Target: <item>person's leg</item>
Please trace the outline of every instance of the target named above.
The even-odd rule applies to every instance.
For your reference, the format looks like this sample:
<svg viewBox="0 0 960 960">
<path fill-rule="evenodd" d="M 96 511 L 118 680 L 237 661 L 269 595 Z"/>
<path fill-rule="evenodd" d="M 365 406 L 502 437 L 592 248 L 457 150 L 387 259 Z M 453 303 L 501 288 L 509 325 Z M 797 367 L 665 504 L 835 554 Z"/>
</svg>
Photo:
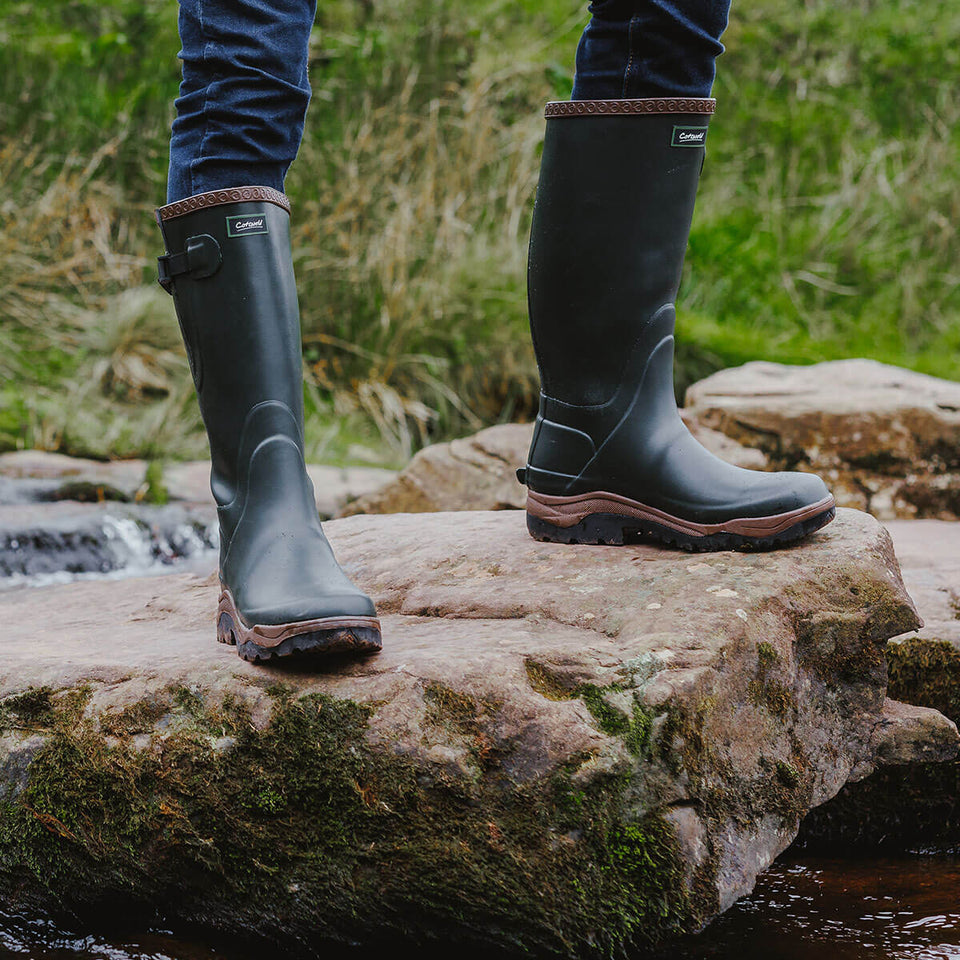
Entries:
<svg viewBox="0 0 960 960">
<path fill-rule="evenodd" d="M 253 661 L 294 654 L 373 653 L 382 645 L 375 605 L 342 572 L 322 531 L 304 458 L 301 334 L 289 231 L 289 202 L 282 192 L 284 178 L 299 146 L 308 99 L 307 50 L 315 0 L 181 0 L 183 80 L 172 138 L 168 203 L 156 211 L 167 253 L 159 259 L 160 283 L 173 296 L 210 445 L 212 490 L 219 511 L 221 592 L 217 616 L 217 639 L 237 646 L 240 656 Z"/>
<path fill-rule="evenodd" d="M 216 189 L 257 184 L 282 191 L 285 175 L 299 148 L 310 91 L 307 75 L 308 46 L 317 0 L 180 0 L 179 26 L 181 38 L 182 79 L 171 137 L 167 203 Z"/>
<path fill-rule="evenodd" d="M 553 542 L 622 544 L 640 535 L 695 551 L 768 546 L 801 538 L 828 523 L 835 514 L 834 498 L 814 474 L 753 472 L 729 465 L 706 451 L 687 430 L 677 410 L 673 382 L 675 304 L 714 102 L 709 96 L 727 3 L 685 2 L 683 13 L 669 0 L 608 0 L 593 5 L 594 18 L 579 49 L 577 82 L 572 101 L 547 104 L 547 126 L 530 241 L 528 283 L 531 328 L 541 381 L 540 407 L 526 468 L 519 474 L 528 487 L 527 524 L 533 537 Z"/>
<path fill-rule="evenodd" d="M 715 60 L 724 51 L 720 38 L 727 25 L 730 0 L 597 0 L 589 6 L 592 18 L 584 32 L 577 51 L 575 81 L 572 100 L 598 100 L 661 97 L 709 97 L 715 74 Z"/>
</svg>

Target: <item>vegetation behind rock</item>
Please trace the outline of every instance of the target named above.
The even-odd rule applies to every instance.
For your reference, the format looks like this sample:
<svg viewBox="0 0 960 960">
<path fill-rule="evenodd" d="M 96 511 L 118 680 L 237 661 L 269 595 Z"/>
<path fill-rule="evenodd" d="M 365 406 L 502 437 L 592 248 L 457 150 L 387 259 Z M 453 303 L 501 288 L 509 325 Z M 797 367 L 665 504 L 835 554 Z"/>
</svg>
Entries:
<svg viewBox="0 0 960 960">
<path fill-rule="evenodd" d="M 304 323 L 310 458 L 400 460 L 423 443 L 533 413 L 537 375 L 525 323 L 524 258 L 542 131 L 541 102 L 569 96 L 573 55 L 587 11 L 577 0 L 478 0 L 468 5 L 426 0 L 323 0 L 312 40 L 313 101 L 302 151 L 288 179 Z M 716 368 L 760 357 L 794 363 L 861 354 L 956 379 L 960 336 L 956 227 L 960 214 L 955 168 L 960 127 L 953 81 L 960 67 L 960 9 L 950 0 L 864 0 L 848 6 L 766 0 L 735 7 L 715 90 L 718 103 L 681 296 L 679 388 Z M 91 456 L 198 456 L 205 445 L 170 301 L 151 284 L 160 240 L 150 212 L 164 197 L 167 136 L 178 79 L 176 5 L 168 0 L 71 0 L 50 17 L 42 5 L 5 0 L 0 15 L 0 448 L 38 446 Z"/>
</svg>

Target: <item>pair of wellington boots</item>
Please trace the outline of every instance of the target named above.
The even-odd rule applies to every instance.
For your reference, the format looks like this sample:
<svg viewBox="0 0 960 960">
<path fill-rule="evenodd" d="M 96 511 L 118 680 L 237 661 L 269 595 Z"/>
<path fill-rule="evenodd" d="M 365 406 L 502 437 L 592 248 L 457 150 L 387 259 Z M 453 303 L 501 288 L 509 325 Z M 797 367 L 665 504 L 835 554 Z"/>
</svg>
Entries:
<svg viewBox="0 0 960 960">
<path fill-rule="evenodd" d="M 677 410 L 673 386 L 674 308 L 714 100 L 708 99 L 650 99 L 551 103 L 531 238 L 528 278 L 531 324 L 543 391 L 527 465 L 517 473 L 528 488 L 527 525 L 534 538 L 561 543 L 621 543 L 641 537 L 694 550 L 773 546 L 805 536 L 833 519 L 835 502 L 819 478 L 811 474 L 754 472 L 725 464 L 703 449 L 686 430 Z M 217 624 L 218 640 L 237 644 L 240 655 L 253 661 L 294 654 L 374 653 L 382 644 L 374 603 L 343 574 L 322 531 L 304 461 L 299 315 L 289 243 L 289 205 L 285 196 L 267 187 L 241 187 L 201 194 L 157 210 L 168 254 L 160 259 L 160 282 L 174 297 L 212 453 L 211 484 L 219 512 L 221 593 Z"/>
</svg>

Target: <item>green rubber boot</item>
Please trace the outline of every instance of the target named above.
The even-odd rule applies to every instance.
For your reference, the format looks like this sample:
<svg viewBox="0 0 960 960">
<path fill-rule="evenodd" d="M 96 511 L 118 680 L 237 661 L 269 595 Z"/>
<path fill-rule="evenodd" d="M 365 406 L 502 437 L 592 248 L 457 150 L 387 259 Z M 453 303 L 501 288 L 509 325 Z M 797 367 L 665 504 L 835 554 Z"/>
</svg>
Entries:
<svg viewBox="0 0 960 960">
<path fill-rule="evenodd" d="M 299 315 L 289 238 L 289 202 L 283 194 L 267 187 L 243 187 L 200 194 L 161 208 L 156 212 L 168 255 L 159 258 L 160 284 L 173 295 L 210 444 L 212 461 L 211 486 L 219 511 L 221 593 L 217 621 L 218 640 L 236 645 L 243 659 L 263 660 L 295 654 L 373 653 L 381 648 L 380 626 L 373 602 L 343 574 L 321 529 L 312 486 L 304 464 L 302 370 Z"/>
<path fill-rule="evenodd" d="M 737 468 L 709 454 L 687 431 L 676 406 L 673 381 L 675 303 L 703 159 L 713 99 L 647 99 L 549 103 L 541 172 L 531 235 L 528 276 L 531 326 L 541 379 L 540 408 L 526 468 L 518 473 L 528 487 L 527 529 L 537 539 L 566 543 L 620 544 L 642 536 L 690 550 L 767 547 L 801 538 L 828 523 L 835 515 L 835 501 L 818 476 L 801 473 L 768 473 Z"/>
</svg>

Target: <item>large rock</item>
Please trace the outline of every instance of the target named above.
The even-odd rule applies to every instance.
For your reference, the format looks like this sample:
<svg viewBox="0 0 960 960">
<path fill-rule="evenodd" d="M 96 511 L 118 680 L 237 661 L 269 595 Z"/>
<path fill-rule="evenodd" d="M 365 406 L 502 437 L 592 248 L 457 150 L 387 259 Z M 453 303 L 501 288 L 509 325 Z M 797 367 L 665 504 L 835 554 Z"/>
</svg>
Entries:
<svg viewBox="0 0 960 960">
<path fill-rule="evenodd" d="M 906 521 L 889 521 L 886 525 L 892 537 L 908 591 L 921 611 L 924 624 L 917 635 L 917 639 L 947 642 L 960 652 L 960 523 L 930 520 Z"/>
<path fill-rule="evenodd" d="M 835 522 L 796 548 L 764 554 L 724 553 L 695 557 L 650 547 L 568 547 L 532 541 L 515 512 L 356 517 L 328 524 L 329 536 L 347 570 L 376 598 L 383 616 L 385 649 L 373 660 L 267 668 L 248 665 L 213 641 L 214 575 L 80 584 L 0 596 L 0 615 L 11 628 L 0 634 L 0 883 L 7 905 L 35 896 L 80 909 L 95 903 L 147 902 L 169 916 L 296 940 L 324 937 L 368 943 L 398 933 L 424 938 L 450 936 L 579 956 L 701 925 L 751 889 L 756 876 L 792 841 L 804 813 L 877 764 L 956 751 L 956 730 L 940 716 L 885 703 L 887 639 L 918 626 L 885 530 L 867 515 L 841 510 Z"/>
<path fill-rule="evenodd" d="M 343 508 L 340 515 L 437 512 L 445 511 L 521 509 L 525 504 L 526 490 L 516 479 L 516 469 L 525 463 L 533 428 L 533 424 L 504 424 L 488 428 L 466 438 L 432 445 L 418 452 L 396 478 L 378 490 L 357 498 Z"/>
<path fill-rule="evenodd" d="M 687 412 L 692 418 L 744 445 L 760 450 L 768 459 L 769 469 L 799 469 L 821 473 L 842 505 L 865 509 L 882 519 L 925 517 L 952 520 L 960 519 L 960 384 L 862 358 L 797 367 L 759 361 L 719 372 L 692 386 L 686 394 Z"/>
<path fill-rule="evenodd" d="M 105 462 L 73 457 L 58 453 L 39 450 L 23 450 L 0 454 L 0 503 L 73 500 L 95 502 L 107 500 L 133 501 L 147 493 L 146 473 L 147 463 L 142 460 L 128 460 Z"/>
</svg>

